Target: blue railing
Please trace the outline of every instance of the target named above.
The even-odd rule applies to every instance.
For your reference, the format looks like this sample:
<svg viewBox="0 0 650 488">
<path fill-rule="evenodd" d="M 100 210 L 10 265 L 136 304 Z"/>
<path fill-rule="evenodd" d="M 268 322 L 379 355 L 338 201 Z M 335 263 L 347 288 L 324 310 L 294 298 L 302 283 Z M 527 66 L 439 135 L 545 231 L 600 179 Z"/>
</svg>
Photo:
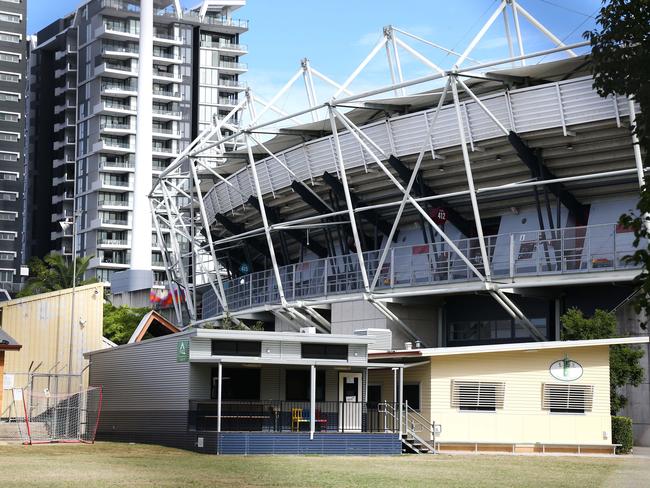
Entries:
<svg viewBox="0 0 650 488">
<path fill-rule="evenodd" d="M 492 278 L 502 281 L 513 280 L 517 277 L 599 272 L 634 268 L 622 258 L 634 252 L 633 233 L 615 223 L 541 231 L 534 230 L 486 236 L 486 244 Z M 403 288 L 475 281 L 480 279 L 460 257 L 444 242 L 396 247 L 392 247 L 381 268 L 375 290 L 380 291 Z M 357 254 L 348 254 L 279 267 L 279 272 L 285 297 L 289 301 L 318 298 L 365 291 Z M 229 311 L 236 311 L 281 303 L 274 271 L 269 269 L 225 281 L 224 285 Z M 478 238 L 453 241 L 480 273 L 485 274 Z M 220 314 L 223 309 L 210 290 L 203 295 L 203 319 Z M 370 283 L 377 272 L 382 250 L 362 253 Z"/>
</svg>

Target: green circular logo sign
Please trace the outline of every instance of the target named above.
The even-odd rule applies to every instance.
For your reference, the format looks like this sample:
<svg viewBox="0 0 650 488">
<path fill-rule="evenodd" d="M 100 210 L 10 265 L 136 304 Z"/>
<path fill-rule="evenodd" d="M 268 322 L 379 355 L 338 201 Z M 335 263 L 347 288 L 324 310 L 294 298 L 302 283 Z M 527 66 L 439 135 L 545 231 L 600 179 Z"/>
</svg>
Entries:
<svg viewBox="0 0 650 488">
<path fill-rule="evenodd" d="M 580 378 L 583 373 L 583 368 L 578 362 L 571 360 L 565 357 L 564 359 L 553 362 L 549 369 L 550 374 L 556 379 L 562 381 L 574 381 Z"/>
</svg>

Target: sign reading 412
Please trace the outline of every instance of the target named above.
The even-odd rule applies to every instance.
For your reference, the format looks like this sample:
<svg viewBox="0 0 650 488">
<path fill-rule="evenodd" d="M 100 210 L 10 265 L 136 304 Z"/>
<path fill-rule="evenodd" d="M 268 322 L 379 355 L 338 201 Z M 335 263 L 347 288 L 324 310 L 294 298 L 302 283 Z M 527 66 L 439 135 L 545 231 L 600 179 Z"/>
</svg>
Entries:
<svg viewBox="0 0 650 488">
<path fill-rule="evenodd" d="M 565 358 L 552 363 L 549 369 L 550 374 L 556 379 L 562 381 L 574 381 L 580 378 L 583 373 L 583 369 L 581 365 L 575 361 L 569 359 L 567 355 Z"/>
</svg>

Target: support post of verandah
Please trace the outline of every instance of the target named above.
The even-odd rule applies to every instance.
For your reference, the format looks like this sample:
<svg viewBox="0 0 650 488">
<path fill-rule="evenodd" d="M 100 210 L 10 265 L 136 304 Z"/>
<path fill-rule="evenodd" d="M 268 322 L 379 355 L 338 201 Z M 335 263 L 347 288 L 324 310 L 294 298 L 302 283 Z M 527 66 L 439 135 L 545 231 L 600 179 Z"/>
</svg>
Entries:
<svg viewBox="0 0 650 488">
<path fill-rule="evenodd" d="M 315 409 L 316 395 L 316 366 L 311 364 L 310 393 L 310 440 L 313 440 L 314 436 L 315 428 L 315 415 L 316 407 Z"/>
<path fill-rule="evenodd" d="M 221 424 L 222 402 L 222 381 L 223 377 L 222 370 L 222 364 L 220 361 L 218 364 L 218 373 L 217 396 L 217 431 L 219 435 L 221 432 Z"/>
<path fill-rule="evenodd" d="M 403 368 L 399 368 L 399 434 L 401 438 L 403 432 L 402 430 L 403 408 L 403 372 L 404 372 Z"/>
</svg>

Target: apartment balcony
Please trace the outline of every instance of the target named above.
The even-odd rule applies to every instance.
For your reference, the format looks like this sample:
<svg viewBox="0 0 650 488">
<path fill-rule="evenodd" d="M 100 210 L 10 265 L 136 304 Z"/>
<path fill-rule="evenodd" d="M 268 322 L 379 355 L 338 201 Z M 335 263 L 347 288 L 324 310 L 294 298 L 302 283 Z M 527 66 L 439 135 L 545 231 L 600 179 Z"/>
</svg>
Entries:
<svg viewBox="0 0 650 488">
<path fill-rule="evenodd" d="M 243 44 L 229 43 L 222 42 L 200 41 L 200 48 L 212 49 L 221 51 L 225 51 L 233 54 L 242 55 L 247 53 L 248 49 L 247 45 Z"/>
<path fill-rule="evenodd" d="M 131 160 L 125 161 L 100 161 L 99 168 L 104 171 L 111 172 L 133 172 L 135 168 L 135 162 Z"/>
<path fill-rule="evenodd" d="M 98 209 L 101 210 L 118 210 L 116 211 L 131 210 L 132 208 L 131 203 L 127 200 L 118 200 L 114 199 L 98 198 Z"/>
<path fill-rule="evenodd" d="M 104 268 L 121 269 L 127 268 L 131 265 L 129 264 L 130 259 L 127 255 L 127 257 L 118 257 L 105 258 L 95 257 L 91 259 L 89 264 L 89 268 L 106 267 Z"/>
<path fill-rule="evenodd" d="M 63 211 L 57 212 L 52 214 L 51 217 L 51 222 L 53 223 L 63 221 L 69 219 L 71 219 L 73 214 L 71 210 L 65 210 Z"/>
<path fill-rule="evenodd" d="M 62 140 L 58 140 L 53 142 L 53 147 L 54 151 L 57 151 L 67 145 L 73 145 L 76 143 L 76 139 L 73 137 L 67 136 L 69 137 L 66 137 Z"/>
<path fill-rule="evenodd" d="M 59 230 L 57 231 L 53 231 L 50 233 L 50 237 L 51 241 L 54 241 L 65 238 L 69 239 L 73 238 L 71 234 L 64 233 L 64 231 L 63 230 Z"/>
<path fill-rule="evenodd" d="M 162 89 L 153 87 L 153 100 L 174 101 L 182 101 L 182 94 L 178 91 Z"/>
<path fill-rule="evenodd" d="M 180 130 L 174 129 L 159 128 L 153 127 L 152 132 L 153 136 L 160 139 L 181 139 L 181 134 Z"/>
<path fill-rule="evenodd" d="M 180 111 L 161 109 L 157 109 L 153 108 L 152 113 L 154 119 L 169 120 L 182 120 L 182 112 Z"/>
<path fill-rule="evenodd" d="M 237 99 L 233 99 L 228 97 L 218 97 L 218 104 L 230 107 L 234 107 L 235 106 L 239 103 Z"/>
<path fill-rule="evenodd" d="M 152 156 L 156 157 L 169 158 L 175 157 L 179 154 L 175 147 L 170 147 L 154 145 L 152 149 Z"/>
<path fill-rule="evenodd" d="M 66 119 L 64 122 L 60 122 L 53 125 L 54 132 L 58 132 L 64 130 L 68 128 L 73 128 L 75 127 L 75 123 L 73 121 L 69 120 Z"/>
<path fill-rule="evenodd" d="M 231 91 L 242 91 L 246 89 L 246 83 L 242 81 L 238 80 L 218 79 L 217 83 L 217 87 Z"/>
<path fill-rule="evenodd" d="M 131 2 L 123 0 L 102 0 L 99 8 L 105 9 L 109 9 L 124 13 L 132 14 L 140 12 L 140 7 L 139 3 Z"/>
<path fill-rule="evenodd" d="M 181 64 L 183 61 L 181 56 L 173 53 L 158 52 L 153 54 L 153 59 L 156 64 L 166 65 Z"/>
<path fill-rule="evenodd" d="M 111 83 L 103 82 L 101 85 L 101 95 L 108 95 L 112 97 L 128 97 L 137 96 L 137 88 L 135 84 L 131 84 Z"/>
<path fill-rule="evenodd" d="M 59 86 L 55 88 L 54 93 L 56 97 L 57 97 L 63 94 L 67 91 L 75 90 L 76 88 L 76 84 L 75 84 L 70 81 L 67 81 L 63 86 Z"/>
<path fill-rule="evenodd" d="M 103 75 L 118 79 L 125 79 L 138 76 L 138 74 L 136 69 L 132 66 L 123 65 L 118 63 L 106 62 L 95 67 L 95 76 L 101 76 Z"/>
<path fill-rule="evenodd" d="M 97 238 L 97 247 L 100 248 L 123 249 L 127 249 L 131 247 L 129 241 L 124 239 L 107 239 Z"/>
<path fill-rule="evenodd" d="M 136 128 L 131 124 L 125 124 L 108 122 L 100 123 L 100 133 L 121 135 L 136 134 Z"/>
<path fill-rule="evenodd" d="M 104 24 L 95 30 L 95 38 L 104 38 L 120 40 L 128 39 L 134 41 L 139 39 L 139 29 L 131 26 L 104 23 Z"/>
<path fill-rule="evenodd" d="M 155 32 L 153 36 L 153 41 L 154 45 L 171 46 L 181 46 L 185 43 L 182 37 L 173 35 L 161 32 Z"/>
<path fill-rule="evenodd" d="M 73 198 L 72 196 L 72 192 L 68 193 L 69 192 L 66 192 L 60 195 L 53 195 L 51 200 L 54 205 L 58 204 L 62 202 L 67 201 L 72 202 Z"/>
<path fill-rule="evenodd" d="M 57 186 L 63 184 L 68 183 L 72 184 L 74 182 L 74 178 L 72 176 L 64 175 L 65 176 L 55 177 L 52 180 L 52 182 L 53 186 Z"/>
<path fill-rule="evenodd" d="M 75 103 L 69 100 L 64 103 L 65 104 L 57 105 L 54 108 L 54 112 L 55 114 L 59 114 L 65 111 L 75 111 L 76 113 L 76 107 Z"/>
<path fill-rule="evenodd" d="M 102 228 L 111 229 L 128 230 L 130 227 L 130 223 L 128 219 L 116 219 L 104 217 L 100 217 L 92 220 L 90 226 L 89 230 L 93 230 Z"/>
<path fill-rule="evenodd" d="M 169 72 L 153 69 L 153 79 L 159 81 L 168 82 L 182 83 L 182 75 L 178 73 L 173 72 Z"/>
<path fill-rule="evenodd" d="M 130 143 L 126 142 L 122 142 L 106 140 L 101 140 L 93 144 L 93 152 L 100 152 L 114 154 L 127 154 L 135 152 L 135 148 Z"/>
<path fill-rule="evenodd" d="M 93 114 L 107 113 L 105 114 L 128 115 L 136 115 L 137 113 L 135 104 L 127 103 L 119 103 L 109 100 L 104 100 L 96 105 L 93 110 Z"/>
<path fill-rule="evenodd" d="M 100 178 L 92 182 L 90 190 L 93 191 L 98 191 L 117 192 L 121 194 L 125 192 L 133 190 L 133 185 L 130 179 L 126 180 L 116 178 L 100 177 Z M 103 175 L 106 176 L 115 176 L 113 175 Z"/>
<path fill-rule="evenodd" d="M 60 78 L 65 76 L 70 73 L 76 73 L 77 67 L 77 65 L 73 63 L 66 63 L 66 65 L 62 68 L 55 70 L 55 78 Z"/>
<path fill-rule="evenodd" d="M 57 168 L 63 166 L 67 164 L 74 164 L 76 160 L 72 159 L 54 159 L 53 162 L 52 166 L 53 168 Z"/>
<path fill-rule="evenodd" d="M 234 62 L 224 61 L 220 61 L 217 66 L 223 70 L 230 71 L 236 73 L 242 73 L 247 72 L 248 68 L 246 63 Z"/>
<path fill-rule="evenodd" d="M 199 22 L 204 25 L 209 26 L 211 25 L 220 27 L 219 31 L 233 33 L 240 33 L 246 31 L 248 28 L 248 20 L 235 19 L 226 17 L 212 17 L 206 16 L 202 19 L 196 11 L 188 11 L 183 13 L 183 18 L 187 20 L 191 20 Z"/>
<path fill-rule="evenodd" d="M 109 46 L 107 47 L 103 47 L 102 52 L 102 56 L 106 58 L 121 59 L 131 59 L 139 57 L 139 52 L 137 47 L 121 46 Z"/>
</svg>

